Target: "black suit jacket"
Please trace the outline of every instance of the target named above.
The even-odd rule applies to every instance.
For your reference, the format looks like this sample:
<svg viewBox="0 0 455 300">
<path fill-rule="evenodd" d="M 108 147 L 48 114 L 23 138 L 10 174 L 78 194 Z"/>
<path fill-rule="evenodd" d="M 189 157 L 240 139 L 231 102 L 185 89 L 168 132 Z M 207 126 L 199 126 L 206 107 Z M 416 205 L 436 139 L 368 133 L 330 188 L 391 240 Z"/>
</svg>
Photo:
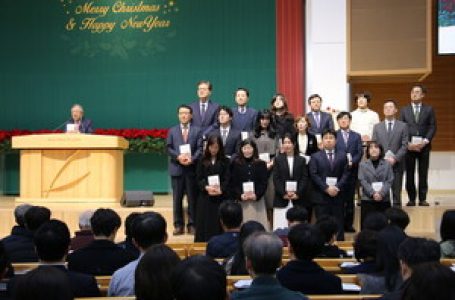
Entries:
<svg viewBox="0 0 455 300">
<path fill-rule="evenodd" d="M 303 206 L 308 199 L 304 199 L 305 190 L 309 179 L 307 166 L 305 158 L 298 156 L 294 156 L 293 170 L 291 178 L 287 156 L 284 154 L 279 154 L 275 159 L 274 164 L 273 175 L 273 179 L 275 190 L 274 207 L 284 208 L 289 204 L 289 200 L 282 199 L 286 193 L 285 189 L 286 185 L 286 181 L 297 181 L 297 190 L 298 200 L 293 201 L 293 205 L 299 205 Z"/>
<path fill-rule="evenodd" d="M 128 252 L 109 240 L 95 240 L 86 247 L 75 251 L 68 256 L 68 270 L 89 274 L 96 276 L 105 275 L 111 275 L 118 269 L 135 259 Z"/>
<path fill-rule="evenodd" d="M 300 292 L 304 294 L 308 294 L 312 295 L 319 294 L 342 294 L 342 283 L 339 277 L 328 272 L 323 269 L 316 263 L 312 261 L 296 260 L 292 260 L 277 272 L 277 278 L 283 286 L 291 290 Z"/>
<path fill-rule="evenodd" d="M 241 140 L 241 131 L 234 129 L 231 124 L 226 141 L 224 145 L 224 154 L 230 158 L 235 155 L 238 151 Z M 214 135 L 221 137 L 221 133 L 220 128 L 218 125 L 212 127 L 212 131 L 211 129 L 206 136 L 208 137 Z"/>
<path fill-rule="evenodd" d="M 37 262 L 38 259 L 33 241 L 33 232 L 18 226 L 14 226 L 11 235 L 5 237 L 2 241 L 4 245 L 6 253 L 7 253 L 11 262 Z"/>
<path fill-rule="evenodd" d="M 189 105 L 192 109 L 193 113 L 192 124 L 198 127 L 200 127 L 202 132 L 205 132 L 206 129 L 217 122 L 217 113 L 219 106 L 218 104 L 213 102 L 210 100 L 206 101 L 207 105 L 206 111 L 203 119 L 200 113 L 200 104 L 199 100 L 194 102 Z"/>
<path fill-rule="evenodd" d="M 231 194 L 231 198 L 235 200 L 241 200 L 241 194 L 243 194 L 243 183 L 250 181 L 254 182 L 255 193 L 257 198 L 256 201 L 260 200 L 264 194 L 267 188 L 268 176 L 267 168 L 265 162 L 258 159 L 256 160 L 242 163 L 240 159 L 236 158 L 231 164 L 230 181 L 229 185 Z"/>
<path fill-rule="evenodd" d="M 306 149 L 305 153 L 302 154 L 309 156 L 319 151 L 316 136 L 310 133 L 307 133 L 307 142 Z M 299 144 L 298 143 L 298 132 L 295 136 L 295 139 L 298 145 L 299 149 L 299 151 L 302 151 L 303 147 Z"/>
<path fill-rule="evenodd" d="M 429 149 L 431 146 L 431 142 L 436 132 L 436 119 L 434 111 L 432 107 L 428 105 L 422 103 L 420 109 L 419 118 L 417 123 L 415 120 L 415 118 L 412 105 L 410 104 L 402 108 L 400 112 L 400 120 L 408 124 L 408 137 L 410 141 L 413 136 L 420 136 L 427 139 L 430 143 L 424 147 Z"/>
<path fill-rule="evenodd" d="M 318 127 L 316 123 L 316 121 L 313 115 L 313 112 L 309 112 L 308 111 L 307 116 L 310 122 L 311 126 L 308 131 L 312 134 L 316 135 L 317 134 L 321 134 L 322 136 L 323 131 L 327 129 L 334 129 L 334 126 L 332 117 L 333 116 L 328 113 L 320 111 L 320 126 Z"/>
</svg>

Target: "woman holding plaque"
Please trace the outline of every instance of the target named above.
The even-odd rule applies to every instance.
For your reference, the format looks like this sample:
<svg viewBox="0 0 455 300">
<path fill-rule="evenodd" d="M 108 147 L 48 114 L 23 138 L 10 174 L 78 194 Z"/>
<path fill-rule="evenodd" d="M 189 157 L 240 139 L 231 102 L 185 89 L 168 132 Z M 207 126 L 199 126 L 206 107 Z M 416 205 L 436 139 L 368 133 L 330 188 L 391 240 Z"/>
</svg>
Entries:
<svg viewBox="0 0 455 300">
<path fill-rule="evenodd" d="M 195 242 L 207 242 L 211 237 L 222 233 L 222 229 L 220 224 L 218 215 L 219 207 L 222 201 L 226 200 L 227 196 L 227 187 L 229 183 L 230 164 L 229 159 L 225 156 L 221 137 L 217 135 L 210 135 L 207 140 L 207 145 L 205 149 L 204 154 L 197 166 L 196 174 L 198 185 L 200 191 L 196 206 L 196 213 L 197 219 L 195 237 Z"/>
<path fill-rule="evenodd" d="M 374 211 L 383 212 L 390 207 L 390 200 L 389 196 L 391 187 L 393 180 L 393 171 L 391 166 L 388 162 L 384 160 L 384 151 L 382 146 L 376 142 L 370 142 L 366 149 L 366 156 L 367 160 L 360 163 L 359 168 L 358 178 L 363 191 L 361 201 L 361 225 L 368 214 Z"/>
<path fill-rule="evenodd" d="M 309 180 L 308 169 L 305 158 L 300 156 L 299 153 L 298 147 L 294 138 L 290 133 L 285 133 L 281 140 L 283 153 L 278 155 L 275 159 L 275 164 L 273 174 L 273 180 L 275 188 L 275 194 L 273 216 L 273 229 L 284 228 L 288 228 L 288 223 L 286 219 L 286 213 L 289 208 L 296 205 L 300 206 L 304 206 L 304 200 L 305 190 Z"/>
<path fill-rule="evenodd" d="M 240 202 L 243 210 L 243 221 L 254 220 L 260 222 L 266 229 L 268 227 L 265 202 L 263 197 L 267 188 L 267 179 L 268 181 L 266 163 L 258 158 L 258 152 L 256 144 L 252 139 L 245 139 L 240 144 L 240 148 L 237 156 L 231 164 L 230 191 L 233 199 Z"/>
<path fill-rule="evenodd" d="M 270 111 L 265 109 L 258 113 L 255 128 L 251 135 L 257 146 L 260 159 L 266 162 L 268 174 L 268 182 L 267 189 L 264 195 L 265 205 L 266 203 L 267 215 L 268 220 L 272 225 L 273 213 L 273 202 L 275 195 L 272 174 L 274 159 L 279 150 L 279 143 L 274 126 L 271 121 L 272 115 Z"/>
</svg>

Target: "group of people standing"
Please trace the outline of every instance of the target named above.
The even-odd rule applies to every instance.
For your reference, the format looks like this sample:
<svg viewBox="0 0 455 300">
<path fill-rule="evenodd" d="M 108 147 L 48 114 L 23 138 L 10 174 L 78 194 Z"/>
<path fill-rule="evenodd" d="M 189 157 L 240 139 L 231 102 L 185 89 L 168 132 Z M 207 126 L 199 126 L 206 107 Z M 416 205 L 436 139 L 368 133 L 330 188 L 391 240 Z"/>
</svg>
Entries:
<svg viewBox="0 0 455 300">
<path fill-rule="evenodd" d="M 362 188 L 361 198 L 362 220 L 370 211 L 383 211 L 391 205 L 389 193 L 392 189 L 392 205 L 401 206 L 401 190 L 403 173 L 406 168 L 406 188 L 409 199 L 408 206 L 414 205 L 418 194 L 419 205 L 426 206 L 428 167 L 431 142 L 436 130 L 435 114 L 432 108 L 422 103 L 427 90 L 420 84 L 413 85 L 411 91 L 411 104 L 402 108 L 399 117 L 396 101 L 389 99 L 384 102 L 385 121 L 380 122 L 378 114 L 367 107 L 371 99 L 367 93 L 356 94 L 354 99 L 358 108 L 352 112 L 340 112 L 336 117 L 337 131 L 331 114 L 321 111 L 322 99 L 318 94 L 311 95 L 308 100 L 311 111 L 295 118 L 288 110 L 286 97 L 282 94 L 275 94 L 270 103 L 270 108 L 258 111 L 248 106 L 249 92 L 246 88 L 240 88 L 235 91 L 236 106 L 232 108 L 218 104 L 210 100 L 213 85 L 208 81 L 200 81 L 197 85 L 198 100 L 188 105 L 179 105 L 178 110 L 179 123 L 170 129 L 167 141 L 167 150 L 170 157 L 169 164 L 173 196 L 174 236 L 185 233 L 195 234 L 195 241 L 206 241 L 221 232 L 218 213 L 219 205 L 227 199 L 237 201 L 242 205 L 244 221 L 255 220 L 263 224 L 265 228 L 286 227 L 285 213 L 291 206 L 303 206 L 317 218 L 327 215 L 333 216 L 338 222 L 338 240 L 344 239 L 344 230 L 353 232 L 354 202 L 357 182 Z M 186 227 L 182 201 L 185 194 L 188 202 L 188 213 Z M 416 162 L 418 160 L 419 186 L 416 192 L 414 177 Z"/>
</svg>

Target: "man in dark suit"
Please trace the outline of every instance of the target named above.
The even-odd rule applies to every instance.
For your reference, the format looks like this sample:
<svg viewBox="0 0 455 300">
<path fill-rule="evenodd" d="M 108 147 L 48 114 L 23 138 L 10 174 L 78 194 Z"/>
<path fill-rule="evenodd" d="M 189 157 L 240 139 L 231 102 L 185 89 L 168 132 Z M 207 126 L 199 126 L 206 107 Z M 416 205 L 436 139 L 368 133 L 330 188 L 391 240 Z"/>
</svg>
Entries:
<svg viewBox="0 0 455 300">
<path fill-rule="evenodd" d="M 194 102 L 189 105 L 192 110 L 192 125 L 199 127 L 202 133 L 203 133 L 212 125 L 216 123 L 216 115 L 219 105 L 211 101 L 210 98 L 213 86 L 209 81 L 200 81 L 197 85 L 197 93 L 199 100 Z"/>
<path fill-rule="evenodd" d="M 322 141 L 323 149 L 312 155 L 309 165 L 310 176 L 314 185 L 314 199 L 316 219 L 318 219 L 326 215 L 333 216 L 337 221 L 339 229 L 337 239 L 344 240 L 344 228 L 343 199 L 340 192 L 344 192 L 349 178 L 349 172 L 346 152 L 336 150 L 336 131 L 329 129 L 323 132 Z"/>
<path fill-rule="evenodd" d="M 118 269 L 122 267 L 134 259 L 128 252 L 114 243 L 116 234 L 121 224 L 121 220 L 118 214 L 111 209 L 97 209 L 94 213 L 91 219 L 91 226 L 94 236 L 94 241 L 87 246 L 71 253 L 68 257 L 68 270 L 89 274 L 96 276 L 111 275 Z"/>
<path fill-rule="evenodd" d="M 205 135 L 207 137 L 212 135 L 216 135 L 220 137 L 223 143 L 224 154 L 229 158 L 233 158 L 233 155 L 237 153 L 238 151 L 241 140 L 241 132 L 233 127 L 232 119 L 233 117 L 233 111 L 229 107 L 225 106 L 220 106 L 218 110 L 217 117 L 217 123 L 214 125 L 212 125 Z"/>
<path fill-rule="evenodd" d="M 324 244 L 324 240 L 323 235 L 315 225 L 305 224 L 297 224 L 291 228 L 288 237 L 290 245 L 289 250 L 293 259 L 277 272 L 277 278 L 283 286 L 291 290 L 313 295 L 320 294 L 342 294 L 342 286 L 341 279 L 335 275 L 326 271 L 312 260 L 322 251 Z"/>
<path fill-rule="evenodd" d="M 235 300 L 247 299 L 250 300 L 270 300 L 274 299 L 287 300 L 298 300 L 309 299 L 299 292 L 292 291 L 282 286 L 275 276 L 276 270 L 281 266 L 282 253 L 283 249 L 281 240 L 274 233 L 258 232 L 252 235 L 246 240 L 244 244 L 246 267 L 253 279 L 250 287 L 244 290 L 233 292 L 230 299 Z"/>
<path fill-rule="evenodd" d="M 393 167 L 394 179 L 392 185 L 392 200 L 393 206 L 401 207 L 402 204 L 401 199 L 401 195 L 405 156 L 407 151 L 408 137 L 408 131 L 406 123 L 395 119 L 398 111 L 396 102 L 392 99 L 389 99 L 384 102 L 384 112 L 385 120 L 375 125 L 373 129 L 373 140 L 384 147 L 385 160 Z"/>
<path fill-rule="evenodd" d="M 337 115 L 337 121 L 340 128 L 337 132 L 336 147 L 337 151 L 345 152 L 347 156 L 348 166 L 350 170 L 350 175 L 343 194 L 344 214 L 344 228 L 346 232 L 355 232 L 353 227 L 354 215 L 354 201 L 355 189 L 357 181 L 358 167 L 363 155 L 362 140 L 360 134 L 350 129 L 350 125 L 352 120 L 352 115 L 348 112 L 342 112 Z"/>
<path fill-rule="evenodd" d="M 415 201 L 417 196 L 414 176 L 416 167 L 416 161 L 418 161 L 418 176 L 419 180 L 418 187 L 418 197 L 420 206 L 430 206 L 426 200 L 428 189 L 428 172 L 431 146 L 431 142 L 436 132 L 436 119 L 434 111 L 432 107 L 421 102 L 426 94 L 426 88 L 420 84 L 414 84 L 411 90 L 411 103 L 401 109 L 400 116 L 400 120 L 408 124 L 408 135 L 410 142 L 408 145 L 408 151 L 406 155 L 406 188 L 409 200 L 406 206 L 415 206 Z"/>
<path fill-rule="evenodd" d="M 71 117 L 65 124 L 64 131 L 70 133 L 92 133 L 93 131 L 92 125 L 92 121 L 84 117 L 84 112 L 83 107 L 79 104 L 74 104 L 71 108 Z M 70 124 L 74 125 L 74 129 L 68 130 L 68 126 L 66 126 Z"/>
<path fill-rule="evenodd" d="M 187 232 L 194 235 L 195 212 L 197 193 L 196 175 L 195 173 L 197 162 L 201 155 L 202 149 L 202 136 L 200 128 L 191 123 L 193 110 L 190 106 L 182 105 L 178 109 L 178 114 L 179 124 L 169 129 L 167 141 L 167 152 L 170 157 L 169 164 L 169 173 L 171 177 L 171 181 L 173 194 L 173 208 L 174 230 L 174 235 L 180 235 L 184 233 L 184 222 L 182 201 L 185 194 L 187 195 L 188 209 Z"/>
<path fill-rule="evenodd" d="M 70 242 L 70 234 L 67 225 L 61 221 L 53 219 L 43 224 L 36 232 L 34 238 L 34 242 L 41 267 L 52 267 L 60 270 L 67 276 L 70 284 L 73 296 L 78 298 L 81 297 L 100 297 L 100 292 L 94 276 L 76 272 L 70 271 L 66 268 L 65 263 L 69 248 Z M 14 293 L 15 279 L 10 285 L 13 295 Z"/>
<path fill-rule="evenodd" d="M 235 100 L 238 106 L 233 108 L 233 112 L 232 127 L 237 130 L 241 132 L 246 132 L 248 133 L 254 130 L 255 124 L 256 124 L 257 112 L 254 108 L 247 107 L 249 99 L 249 91 L 245 88 L 238 88 L 235 93 Z"/>
<path fill-rule="evenodd" d="M 308 132 L 314 135 L 318 138 L 318 144 L 323 132 L 328 129 L 334 129 L 334 126 L 332 117 L 330 114 L 321 111 L 322 100 L 321 96 L 317 94 L 309 95 L 308 101 L 311 111 L 307 113 L 307 115 L 311 125 L 308 130 Z"/>
</svg>

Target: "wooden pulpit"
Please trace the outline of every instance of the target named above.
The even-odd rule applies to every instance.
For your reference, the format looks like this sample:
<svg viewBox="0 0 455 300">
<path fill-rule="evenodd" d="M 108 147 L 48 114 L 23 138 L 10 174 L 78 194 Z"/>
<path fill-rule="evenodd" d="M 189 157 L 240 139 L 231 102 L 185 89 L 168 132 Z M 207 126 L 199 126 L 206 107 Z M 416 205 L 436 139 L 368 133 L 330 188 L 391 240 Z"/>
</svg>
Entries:
<svg viewBox="0 0 455 300">
<path fill-rule="evenodd" d="M 32 135 L 12 137 L 12 148 L 20 150 L 20 197 L 16 198 L 16 202 L 40 203 L 58 202 L 62 203 L 69 202 L 95 202 L 108 203 L 119 202 L 123 193 L 123 151 L 128 148 L 128 141 L 121 137 L 111 136 L 80 134 L 38 134 Z"/>
</svg>

